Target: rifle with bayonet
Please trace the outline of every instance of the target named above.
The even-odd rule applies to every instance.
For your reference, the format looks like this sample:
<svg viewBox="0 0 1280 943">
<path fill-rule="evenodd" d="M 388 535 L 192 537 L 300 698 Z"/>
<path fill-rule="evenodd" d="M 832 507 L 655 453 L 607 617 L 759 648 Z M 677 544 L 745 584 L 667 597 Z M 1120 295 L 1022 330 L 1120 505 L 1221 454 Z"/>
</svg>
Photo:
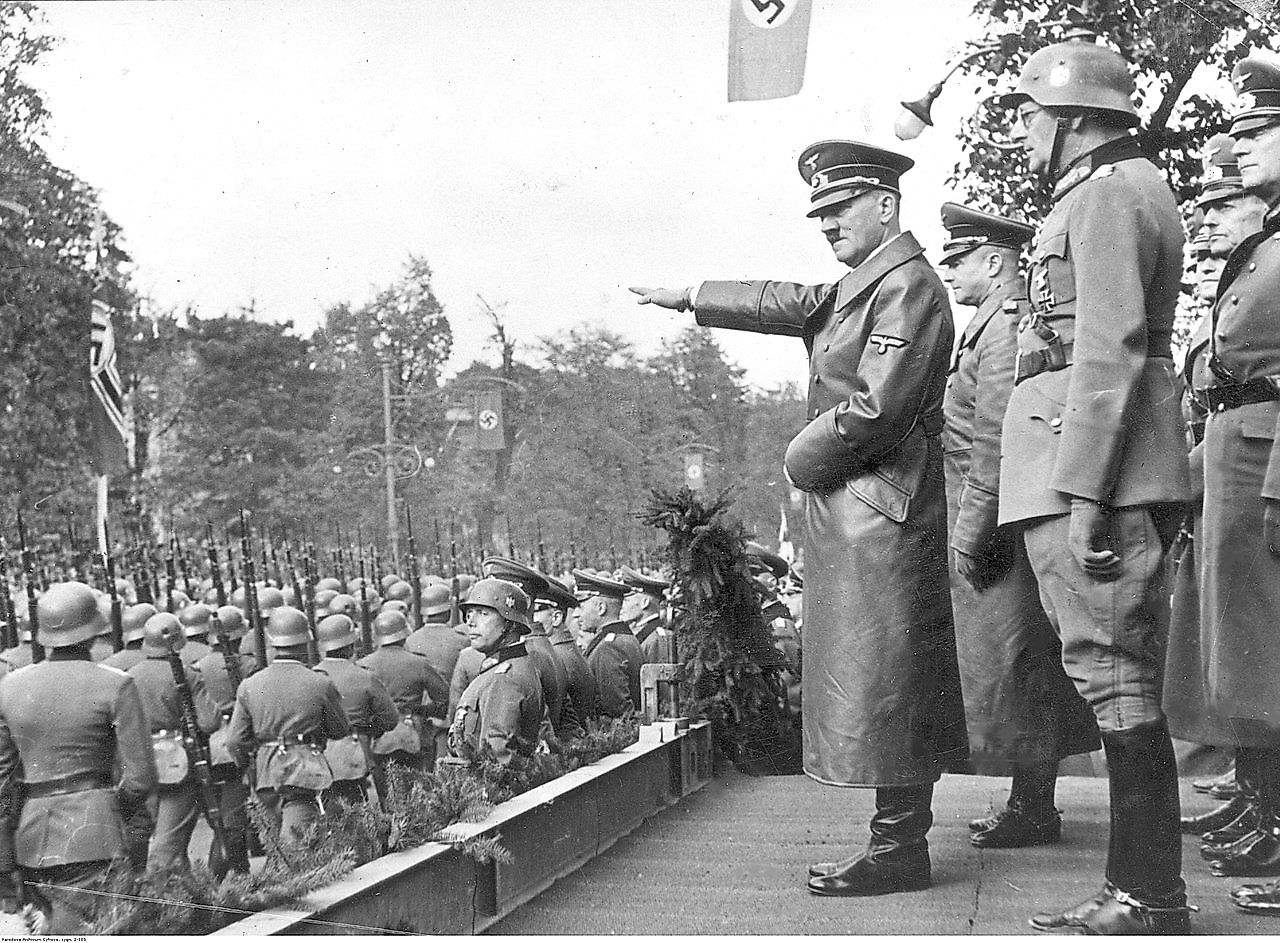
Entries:
<svg viewBox="0 0 1280 943">
<path fill-rule="evenodd" d="M 209 866 L 216 879 L 221 880 L 228 871 L 224 825 L 220 805 L 220 791 L 212 776 L 208 737 L 200 728 L 194 699 L 184 666 L 175 643 L 177 639 L 176 631 L 169 626 L 164 626 L 162 633 L 166 648 L 166 655 L 180 699 L 184 743 L 193 777 L 196 783 L 200 809 L 213 834 L 209 855 Z"/>
<path fill-rule="evenodd" d="M 218 551 L 214 536 L 212 521 L 206 521 L 206 533 L 207 553 L 211 570 L 211 577 L 218 607 L 224 606 L 228 604 L 227 590 L 223 582 L 221 567 L 219 561 Z M 227 555 L 230 559 L 230 551 Z"/>
<path fill-rule="evenodd" d="M 45 656 L 44 647 L 39 641 L 39 624 L 37 608 L 37 597 L 35 577 L 35 564 L 32 552 L 28 544 L 23 517 L 19 508 L 17 515 L 17 524 L 28 605 L 28 615 L 32 636 L 32 663 L 41 663 Z"/>
<path fill-rule="evenodd" d="M 421 584 L 421 571 L 412 522 L 411 510 L 406 502 L 406 516 L 408 548 L 410 557 L 409 580 L 413 590 L 412 601 L 412 611 L 415 629 L 422 629 Z"/>
<path fill-rule="evenodd" d="M 258 670 L 265 669 L 267 662 L 265 631 L 258 606 L 256 579 L 246 511 L 240 508 L 241 542 L 241 559 L 244 572 L 245 605 L 250 627 L 254 635 L 255 647 L 255 658 Z"/>
<path fill-rule="evenodd" d="M 457 546 L 454 519 L 451 514 L 449 524 L 449 535 L 451 570 L 451 607 L 450 624 L 456 626 L 460 624 L 460 585 L 458 567 Z"/>
<path fill-rule="evenodd" d="M 373 651 L 371 628 L 371 617 L 368 598 L 364 550 L 361 531 L 358 527 L 357 542 L 359 550 L 360 603 L 361 625 L 361 642 L 364 655 Z"/>
</svg>

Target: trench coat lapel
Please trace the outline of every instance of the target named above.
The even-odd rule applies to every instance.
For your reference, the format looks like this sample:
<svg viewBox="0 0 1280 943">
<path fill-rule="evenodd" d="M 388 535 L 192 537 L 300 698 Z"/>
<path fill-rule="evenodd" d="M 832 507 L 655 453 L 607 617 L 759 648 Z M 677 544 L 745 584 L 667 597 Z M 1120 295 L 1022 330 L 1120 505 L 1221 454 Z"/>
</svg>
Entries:
<svg viewBox="0 0 1280 943">
<path fill-rule="evenodd" d="M 856 301 L 862 294 L 881 280 L 888 272 L 923 253 L 923 249 L 910 232 L 903 232 L 892 240 L 872 258 L 848 273 L 837 285 L 834 310 L 839 311 Z"/>
</svg>

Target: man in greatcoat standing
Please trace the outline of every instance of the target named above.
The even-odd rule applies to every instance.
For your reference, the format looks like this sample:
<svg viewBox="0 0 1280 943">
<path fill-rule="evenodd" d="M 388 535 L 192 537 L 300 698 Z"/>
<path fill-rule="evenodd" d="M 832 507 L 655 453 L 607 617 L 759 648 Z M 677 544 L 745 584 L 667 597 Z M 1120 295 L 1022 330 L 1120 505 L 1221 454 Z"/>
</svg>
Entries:
<svg viewBox="0 0 1280 943">
<path fill-rule="evenodd" d="M 954 331 L 947 293 L 914 237 L 899 227 L 900 178 L 914 163 L 902 155 L 855 141 L 820 141 L 802 152 L 798 169 L 811 188 L 809 217 L 816 217 L 837 259 L 852 270 L 835 284 L 812 286 L 770 281 L 704 282 L 695 290 L 634 289 L 642 302 L 694 313 L 699 324 L 802 338 L 810 359 L 807 423 L 787 449 L 785 471 L 796 487 L 806 492 L 804 630 L 804 766 L 807 774 L 825 784 L 876 788 L 876 808 L 867 849 L 845 860 L 811 866 L 809 890 L 822 896 L 856 896 L 922 889 L 931 883 L 928 843 L 933 785 L 943 771 L 966 760 L 967 746 L 947 577 L 946 525 L 941 444 L 943 391 Z"/>
<path fill-rule="evenodd" d="M 1110 778 L 1110 832 L 1104 887 L 1070 910 L 1037 914 L 1030 922 L 1035 929 L 1108 934 L 1187 933 L 1188 911 L 1181 871 L 1180 811 L 1175 758 L 1160 699 L 1170 610 L 1164 561 L 1189 494 L 1187 461 L 1170 343 L 1183 266 L 1184 230 L 1165 176 L 1147 158 L 1132 130 L 1141 122 L 1132 103 L 1134 84 L 1124 59 L 1113 50 L 1084 40 L 1047 45 L 1029 58 L 1006 105 L 1017 110 L 1013 136 L 1024 148 L 1031 171 L 1052 188 L 1052 207 L 1037 232 L 1027 282 L 1032 313 L 1019 324 L 1015 384 L 1003 424 L 999 522 L 1021 530 L 1044 608 L 1062 640 L 1064 667 L 1098 717 Z"/>
<path fill-rule="evenodd" d="M 951 585 L 961 675 L 974 773 L 1013 776 L 1008 804 L 992 816 L 971 822 L 971 843 L 980 848 L 1009 848 L 1058 842 L 1062 819 L 1054 800 L 1059 759 L 1099 748 L 1098 723 L 1062 668 L 1060 644 L 1039 600 L 1036 581 L 1018 535 L 997 527 L 1001 428 L 1014 381 L 1017 323 L 1029 312 L 1025 285 L 1018 268 L 1020 251 L 1034 231 L 1031 226 L 947 202 L 940 212 L 948 236 L 941 262 L 956 302 L 977 307 L 958 344 L 944 398 L 945 429 L 943 436 L 950 545 L 954 562 Z"/>
</svg>

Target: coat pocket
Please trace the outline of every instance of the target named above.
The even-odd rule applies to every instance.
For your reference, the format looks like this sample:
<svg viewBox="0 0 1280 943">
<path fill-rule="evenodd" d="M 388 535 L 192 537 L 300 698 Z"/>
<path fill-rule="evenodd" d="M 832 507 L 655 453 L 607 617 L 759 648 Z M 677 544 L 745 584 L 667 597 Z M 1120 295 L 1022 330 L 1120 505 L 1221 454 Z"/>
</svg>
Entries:
<svg viewBox="0 0 1280 943">
<path fill-rule="evenodd" d="M 889 453 L 873 468 L 849 480 L 846 487 L 863 502 L 896 523 L 904 523 L 909 515 L 911 501 L 923 481 L 927 461 L 928 449 L 927 438 L 917 429 L 909 435 L 905 442 Z"/>
<path fill-rule="evenodd" d="M 1241 437 L 1248 439 L 1274 439 L 1277 421 L 1277 415 L 1280 410 L 1275 403 L 1251 404 L 1241 407 Z"/>
</svg>

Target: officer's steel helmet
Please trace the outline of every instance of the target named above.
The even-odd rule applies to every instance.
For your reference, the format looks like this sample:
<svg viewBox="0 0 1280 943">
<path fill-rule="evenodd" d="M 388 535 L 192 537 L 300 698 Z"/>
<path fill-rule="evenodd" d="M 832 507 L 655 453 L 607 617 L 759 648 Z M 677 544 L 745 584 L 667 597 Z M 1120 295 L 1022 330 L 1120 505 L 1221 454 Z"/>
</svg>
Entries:
<svg viewBox="0 0 1280 943">
<path fill-rule="evenodd" d="M 478 581 L 471 587 L 466 600 L 460 607 L 465 611 L 477 607 L 483 607 L 495 610 L 507 621 L 516 623 L 526 628 L 530 628 L 530 601 L 528 596 L 519 586 L 504 580 L 490 577 Z"/>
<path fill-rule="evenodd" d="M 68 647 L 92 638 L 101 633 L 107 622 L 99 608 L 93 589 L 82 582 L 70 581 L 51 585 L 37 601 L 40 642 L 50 648 Z"/>
<path fill-rule="evenodd" d="M 422 598 L 422 611 L 425 616 L 438 615 L 451 609 L 451 590 L 448 585 L 440 583 L 429 584 L 423 591 Z"/>
<path fill-rule="evenodd" d="M 410 633 L 408 621 L 404 613 L 393 610 L 381 613 L 373 622 L 372 630 L 379 646 L 390 644 L 407 638 Z"/>
<path fill-rule="evenodd" d="M 167 612 L 161 612 L 149 618 L 145 624 L 142 645 L 144 651 L 155 653 L 166 654 L 171 650 L 178 651 L 185 645 L 186 641 L 182 625 L 177 616 Z"/>
<path fill-rule="evenodd" d="M 184 635 L 189 638 L 207 635 L 210 629 L 209 625 L 212 614 L 212 610 L 204 604 L 194 604 L 186 607 L 180 611 L 178 615 L 184 631 Z"/>
<path fill-rule="evenodd" d="M 127 607 L 122 613 L 122 628 L 124 640 L 127 643 L 143 638 L 145 622 L 157 613 L 156 607 L 150 603 L 140 603 Z"/>
<path fill-rule="evenodd" d="M 1086 41 L 1067 41 L 1044 47 L 1029 57 L 1021 72 L 1014 91 L 1001 97 L 1001 105 L 1012 108 L 1028 99 L 1043 107 L 1068 107 L 1094 111 L 1104 111 L 1118 115 L 1127 126 L 1134 127 L 1141 123 L 1132 101 L 1135 85 L 1125 60 L 1119 53 L 1107 47 Z"/>
<path fill-rule="evenodd" d="M 338 614 L 327 616 L 318 623 L 316 632 L 318 649 L 322 653 L 327 653 L 354 644 L 358 637 L 354 622 L 345 615 Z"/>
<path fill-rule="evenodd" d="M 296 608 L 282 605 L 273 610 L 267 621 L 265 628 L 268 643 L 276 648 L 305 644 L 310 638 L 309 625 L 306 615 Z"/>
<path fill-rule="evenodd" d="M 269 614 L 277 608 L 285 605 L 285 600 L 283 595 L 280 590 L 274 587 L 267 587 L 259 590 L 258 596 L 259 610 L 264 616 Z"/>
<path fill-rule="evenodd" d="M 245 635 L 247 628 L 243 615 L 239 609 L 230 605 L 226 605 L 217 608 L 216 613 L 223 635 L 232 639 L 240 639 Z"/>
</svg>

